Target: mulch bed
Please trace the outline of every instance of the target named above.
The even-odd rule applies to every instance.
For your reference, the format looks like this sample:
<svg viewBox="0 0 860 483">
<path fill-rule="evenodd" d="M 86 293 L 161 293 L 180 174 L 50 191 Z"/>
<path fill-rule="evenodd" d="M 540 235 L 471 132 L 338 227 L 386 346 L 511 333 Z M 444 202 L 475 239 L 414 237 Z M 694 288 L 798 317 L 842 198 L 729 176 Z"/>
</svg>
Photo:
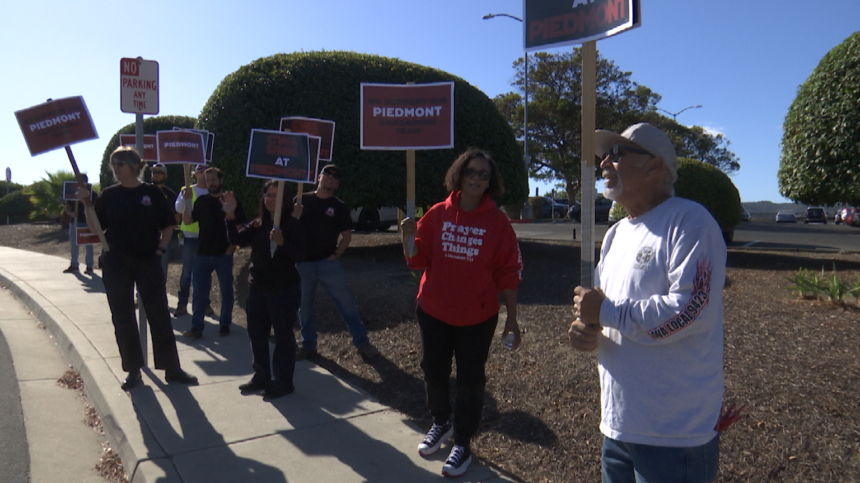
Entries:
<svg viewBox="0 0 860 483">
<path fill-rule="evenodd" d="M 728 258 L 729 283 L 725 289 L 725 341 L 726 403 L 746 404 L 745 417 L 722 435 L 719 481 L 839 482 L 860 480 L 860 362 L 860 312 L 856 305 L 802 300 L 783 289 L 798 268 L 830 272 L 834 266 L 842 279 L 854 281 L 860 277 L 860 255 L 810 252 L 771 252 L 731 249 Z M 483 422 L 472 448 L 484 462 L 527 482 L 600 481 L 599 386 L 595 354 L 574 352 L 566 343 L 566 330 L 572 316 L 572 290 L 579 280 L 579 248 L 566 243 L 523 241 L 524 279 L 519 292 L 519 321 L 525 331 L 523 348 L 516 352 L 505 351 L 501 342 L 493 345 L 487 368 L 489 378 Z M 362 316 L 382 356 L 366 363 L 355 351 L 339 314 L 322 291 L 316 299 L 321 353 L 315 362 L 399 411 L 422 426 L 429 426 L 418 359 L 420 347 L 413 309 L 417 286 L 402 259 L 396 233 L 366 235 L 356 233 L 343 261 Z M 0 225 L 0 244 L 67 257 L 66 233 L 56 225 Z M 237 302 L 233 320 L 243 326 L 248 252 L 240 250 L 235 263 Z M 178 260 L 172 264 L 167 289 L 175 295 L 179 269 Z M 217 312 L 219 298 L 216 287 L 211 294 Z"/>
</svg>

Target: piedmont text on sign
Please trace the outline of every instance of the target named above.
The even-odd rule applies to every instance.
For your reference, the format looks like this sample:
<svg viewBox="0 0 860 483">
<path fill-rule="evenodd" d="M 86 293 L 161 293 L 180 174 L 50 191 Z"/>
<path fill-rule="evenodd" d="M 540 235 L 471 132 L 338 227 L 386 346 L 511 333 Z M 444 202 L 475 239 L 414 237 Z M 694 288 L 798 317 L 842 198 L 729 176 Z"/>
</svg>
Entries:
<svg viewBox="0 0 860 483">
<path fill-rule="evenodd" d="M 361 149 L 388 150 L 448 149 L 454 147 L 453 124 L 454 82 L 449 82 L 403 85 L 361 83 Z"/>
<path fill-rule="evenodd" d="M 143 114 L 159 114 L 159 67 L 158 62 L 132 58 L 122 58 L 120 62 L 121 66 L 121 111 L 126 113 Z"/>
<path fill-rule="evenodd" d="M 195 132 L 180 130 L 172 130 L 168 131 L 156 131 L 157 161 L 166 164 L 184 163 L 185 164 L 205 164 L 205 147 L 203 137 L 201 134 Z"/>
<path fill-rule="evenodd" d="M 524 47 L 529 51 L 582 43 L 602 39 L 639 26 L 639 0 L 525 0 Z"/>
<path fill-rule="evenodd" d="M 144 147 L 143 160 L 153 162 L 157 161 L 156 139 L 156 135 L 144 135 Z M 124 146 L 136 148 L 136 136 L 133 134 L 120 134 L 120 146 Z"/>
<path fill-rule="evenodd" d="M 329 120 L 301 117 L 283 117 L 280 121 L 280 130 L 298 133 L 304 133 L 321 138 L 321 142 L 319 156 L 319 160 L 331 161 L 332 157 L 335 122 Z"/>
<path fill-rule="evenodd" d="M 45 103 L 15 112 L 16 117 L 30 152 L 32 156 L 80 142 L 99 138 L 83 98 L 78 96 L 49 101 Z"/>
<path fill-rule="evenodd" d="M 309 153 L 309 135 L 302 133 L 288 133 L 270 130 L 252 129 L 246 168 L 246 176 L 296 182 L 300 183 L 313 182 L 315 167 L 311 166 L 311 157 Z"/>
<path fill-rule="evenodd" d="M 93 233 L 88 227 L 76 227 L 76 241 L 77 245 L 94 245 L 100 243 L 100 240 L 97 234 Z"/>
</svg>

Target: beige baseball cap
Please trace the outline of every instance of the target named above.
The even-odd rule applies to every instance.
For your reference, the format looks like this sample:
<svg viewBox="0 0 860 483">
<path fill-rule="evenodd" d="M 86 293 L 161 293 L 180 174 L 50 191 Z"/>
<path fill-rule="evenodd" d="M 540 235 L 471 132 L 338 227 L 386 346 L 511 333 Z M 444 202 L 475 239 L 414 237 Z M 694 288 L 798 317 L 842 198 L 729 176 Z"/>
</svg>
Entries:
<svg viewBox="0 0 860 483">
<path fill-rule="evenodd" d="M 595 130 L 595 141 L 596 155 L 602 157 L 615 145 L 622 142 L 631 142 L 645 150 L 656 157 L 661 157 L 671 174 L 673 183 L 677 180 L 677 158 L 675 148 L 667 134 L 661 130 L 647 123 L 640 123 L 628 127 L 621 135 L 607 130 Z"/>
</svg>

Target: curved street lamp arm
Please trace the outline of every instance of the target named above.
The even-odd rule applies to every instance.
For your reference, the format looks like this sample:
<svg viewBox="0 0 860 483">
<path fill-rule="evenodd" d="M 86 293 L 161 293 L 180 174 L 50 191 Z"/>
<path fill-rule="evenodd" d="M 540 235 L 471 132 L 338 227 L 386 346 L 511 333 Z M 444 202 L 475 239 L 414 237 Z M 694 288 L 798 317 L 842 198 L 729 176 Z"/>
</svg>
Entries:
<svg viewBox="0 0 860 483">
<path fill-rule="evenodd" d="M 505 13 L 501 13 L 495 14 L 490 13 L 482 17 L 484 20 L 491 19 L 497 17 L 506 17 L 511 18 L 520 22 L 524 21 L 520 18 L 516 16 Z"/>
</svg>

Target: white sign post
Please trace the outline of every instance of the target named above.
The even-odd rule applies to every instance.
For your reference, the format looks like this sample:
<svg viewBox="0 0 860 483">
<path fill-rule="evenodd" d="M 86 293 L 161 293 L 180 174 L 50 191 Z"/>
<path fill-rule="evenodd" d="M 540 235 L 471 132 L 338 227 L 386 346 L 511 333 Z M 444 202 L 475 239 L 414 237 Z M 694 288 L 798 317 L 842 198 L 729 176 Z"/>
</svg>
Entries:
<svg viewBox="0 0 860 483">
<path fill-rule="evenodd" d="M 159 111 L 159 64 L 155 61 L 149 61 L 139 58 L 121 58 L 121 111 L 127 113 L 156 115 Z"/>
</svg>

